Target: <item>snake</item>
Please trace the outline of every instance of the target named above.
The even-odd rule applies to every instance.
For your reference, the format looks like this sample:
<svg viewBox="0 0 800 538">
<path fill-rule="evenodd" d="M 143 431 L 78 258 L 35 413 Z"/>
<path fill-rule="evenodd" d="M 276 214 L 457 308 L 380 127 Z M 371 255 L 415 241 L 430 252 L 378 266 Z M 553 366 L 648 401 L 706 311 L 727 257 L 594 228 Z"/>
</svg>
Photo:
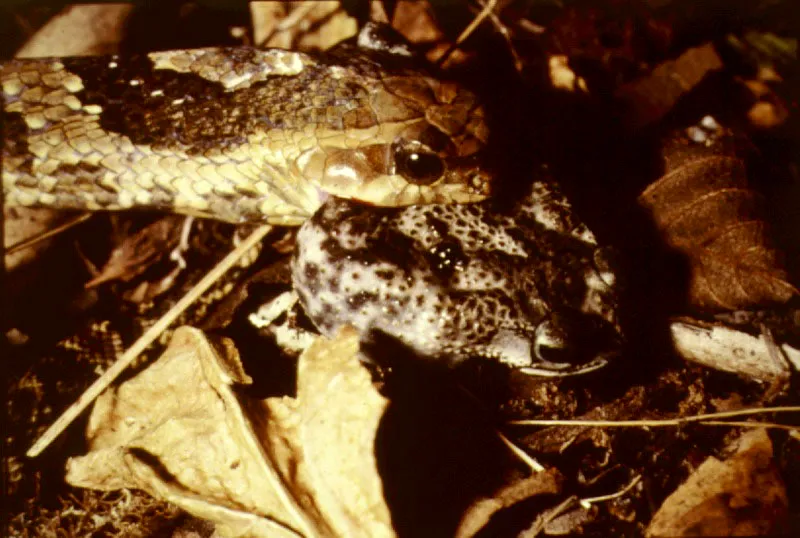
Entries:
<svg viewBox="0 0 800 538">
<path fill-rule="evenodd" d="M 475 94 L 459 84 L 434 77 L 418 66 L 408 47 L 391 40 L 379 26 L 367 24 L 356 39 L 319 53 L 245 47 L 187 49 L 138 55 L 10 60 L 0 65 L 3 112 L 2 178 L 5 205 L 96 211 L 107 210 L 148 209 L 215 219 L 234 223 L 259 222 L 297 226 L 313 214 L 331 195 L 377 206 L 476 202 L 488 197 L 493 176 L 483 163 L 489 135 L 484 110 Z"/>
</svg>

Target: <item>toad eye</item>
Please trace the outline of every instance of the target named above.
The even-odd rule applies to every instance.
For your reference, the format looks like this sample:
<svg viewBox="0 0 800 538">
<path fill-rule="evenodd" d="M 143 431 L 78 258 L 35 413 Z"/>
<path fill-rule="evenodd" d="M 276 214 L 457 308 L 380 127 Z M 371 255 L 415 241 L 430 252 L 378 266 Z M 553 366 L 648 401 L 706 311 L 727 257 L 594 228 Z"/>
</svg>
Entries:
<svg viewBox="0 0 800 538">
<path fill-rule="evenodd" d="M 404 148 L 400 147 L 395 150 L 395 162 L 397 173 L 404 177 L 409 182 L 419 185 L 428 185 L 433 183 L 440 179 L 444 173 L 445 167 L 444 163 L 440 157 L 434 153 L 425 150 L 421 148 Z"/>
<path fill-rule="evenodd" d="M 575 354 L 576 350 L 570 344 L 567 339 L 567 334 L 552 321 L 545 321 L 540 324 L 535 331 L 534 348 L 534 354 L 538 360 L 548 363 L 572 363 L 575 359 Z"/>
</svg>

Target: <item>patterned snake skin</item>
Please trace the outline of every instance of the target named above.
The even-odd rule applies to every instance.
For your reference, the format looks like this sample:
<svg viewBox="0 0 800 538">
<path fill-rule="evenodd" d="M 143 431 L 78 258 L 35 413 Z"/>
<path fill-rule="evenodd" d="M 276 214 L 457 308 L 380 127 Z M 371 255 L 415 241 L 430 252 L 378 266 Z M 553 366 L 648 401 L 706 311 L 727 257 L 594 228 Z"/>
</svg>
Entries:
<svg viewBox="0 0 800 538">
<path fill-rule="evenodd" d="M 405 50 L 375 45 L 375 28 L 368 24 L 359 36 L 357 48 L 349 43 L 318 55 L 275 49 L 219 48 L 158 52 L 122 60 L 106 57 L 16 60 L 0 65 L 0 81 L 4 103 L 3 187 L 5 204 L 91 210 L 156 209 L 234 222 L 265 221 L 276 224 L 299 224 L 316 211 L 329 194 L 382 206 L 479 201 L 487 196 L 491 177 L 479 164 L 488 135 L 482 110 L 473 94 L 453 83 L 441 82 L 412 67 Z"/>
</svg>

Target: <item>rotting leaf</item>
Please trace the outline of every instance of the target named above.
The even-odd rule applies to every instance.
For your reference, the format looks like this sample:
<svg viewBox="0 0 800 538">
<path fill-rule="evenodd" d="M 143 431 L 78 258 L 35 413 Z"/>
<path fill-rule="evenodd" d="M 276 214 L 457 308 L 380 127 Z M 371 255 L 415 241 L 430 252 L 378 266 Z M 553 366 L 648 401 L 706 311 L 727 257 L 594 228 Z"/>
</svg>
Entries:
<svg viewBox="0 0 800 538">
<path fill-rule="evenodd" d="M 706 116 L 699 126 L 694 126 L 681 133 L 673 133 L 663 140 L 664 175 L 646 189 L 639 197 L 639 203 L 648 210 L 667 244 L 686 256 L 690 265 L 689 300 L 691 305 L 701 310 L 712 311 L 744 309 L 771 303 L 783 304 L 797 293 L 781 263 L 779 252 L 773 247 L 762 211 L 760 196 L 748 186 L 744 161 L 736 155 L 733 136 L 728 130 L 718 125 L 712 117 Z"/>
<path fill-rule="evenodd" d="M 646 531 L 646 536 L 761 536 L 774 535 L 786 530 L 781 527 L 788 510 L 788 501 L 784 485 L 773 461 L 773 448 L 765 429 L 756 429 L 747 432 L 737 440 L 734 454 L 723 462 L 711 456 L 662 504 Z"/>
<path fill-rule="evenodd" d="M 225 339 L 215 348 L 198 329 L 178 328 L 166 352 L 153 365 L 118 388 L 103 394 L 94 407 L 88 428 L 91 452 L 68 462 L 67 480 L 73 485 L 107 490 L 125 487 L 140 488 L 176 504 L 199 517 L 214 521 L 220 536 L 393 536 L 389 513 L 384 501 L 373 453 L 374 435 L 387 402 L 374 390 L 370 377 L 357 360 L 357 334 L 347 329 L 334 341 L 319 338 L 300 358 L 297 398 L 284 397 L 259 400 L 238 394 L 234 386 L 250 383 L 231 342 Z"/>
<path fill-rule="evenodd" d="M 647 75 L 622 86 L 616 91 L 616 97 L 622 100 L 628 109 L 625 116 L 626 123 L 637 129 L 656 122 L 669 112 L 680 98 L 688 93 L 699 84 L 707 74 L 722 68 L 723 64 L 713 45 L 707 42 L 704 45 L 686 50 L 681 56 L 674 60 L 664 62 Z"/>
<path fill-rule="evenodd" d="M 558 495 L 562 489 L 563 477 L 557 469 L 549 469 L 544 471 L 514 482 L 506 486 L 490 498 L 481 499 L 473 504 L 466 512 L 462 518 L 455 536 L 459 538 L 470 538 L 476 536 L 487 527 L 493 517 L 503 510 L 521 502 L 537 496 L 550 495 Z M 533 519 L 537 514 L 532 514 Z"/>
<path fill-rule="evenodd" d="M 134 234 L 127 237 L 113 250 L 108 260 L 99 273 L 84 287 L 91 288 L 113 280 L 129 281 L 142 273 L 178 244 L 182 225 L 186 217 L 181 216 L 166 216 L 143 228 Z"/>
<path fill-rule="evenodd" d="M 568 57 L 570 68 L 580 77 L 585 78 L 593 93 L 603 94 L 612 92 L 622 84 L 641 74 L 655 57 L 663 57 L 669 49 L 673 34 L 672 22 L 665 20 L 660 20 L 653 11 L 640 2 L 596 2 L 589 6 L 570 5 L 565 7 L 554 20 L 550 22 L 546 33 L 551 41 L 551 53 Z"/>
</svg>

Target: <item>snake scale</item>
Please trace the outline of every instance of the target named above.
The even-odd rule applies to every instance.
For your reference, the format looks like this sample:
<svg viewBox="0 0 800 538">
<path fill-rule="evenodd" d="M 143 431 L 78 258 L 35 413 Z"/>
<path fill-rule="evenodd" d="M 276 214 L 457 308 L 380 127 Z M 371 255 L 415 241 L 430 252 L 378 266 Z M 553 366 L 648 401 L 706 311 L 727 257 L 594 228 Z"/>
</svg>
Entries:
<svg viewBox="0 0 800 538">
<path fill-rule="evenodd" d="M 481 154 L 488 136 L 483 112 L 475 95 L 455 83 L 439 81 L 416 68 L 407 50 L 386 43 L 376 26 L 367 25 L 355 43 L 345 43 L 326 53 L 312 54 L 277 49 L 213 48 L 159 52 L 125 58 L 99 57 L 12 60 L 1 65 L 0 74 L 4 107 L 3 184 L 5 204 L 88 210 L 154 209 L 236 222 L 258 221 L 298 225 L 317 210 L 329 194 L 383 206 L 473 202 L 487 197 L 491 176 L 481 166 Z"/>
<path fill-rule="evenodd" d="M 605 363 L 620 341 L 615 321 L 614 277 L 590 231 L 572 213 L 570 205 L 550 182 L 538 182 L 510 213 L 496 216 L 490 202 L 471 204 L 487 197 L 495 177 L 484 165 L 489 135 L 484 111 L 475 95 L 457 84 L 438 80 L 415 67 L 408 47 L 383 38 L 378 28 L 368 24 L 355 41 L 320 54 L 246 48 L 185 50 L 153 53 L 141 57 L 22 60 L 3 63 L 0 73 L 4 103 L 3 187 L 6 204 L 89 210 L 155 209 L 234 222 L 258 221 L 290 225 L 302 224 L 293 261 L 293 284 L 309 317 L 322 332 L 330 335 L 346 322 L 357 327 L 366 339 L 375 329 L 394 337 L 419 354 L 453 364 L 473 355 L 489 358 L 533 374 L 560 375 L 589 371 Z"/>
</svg>

